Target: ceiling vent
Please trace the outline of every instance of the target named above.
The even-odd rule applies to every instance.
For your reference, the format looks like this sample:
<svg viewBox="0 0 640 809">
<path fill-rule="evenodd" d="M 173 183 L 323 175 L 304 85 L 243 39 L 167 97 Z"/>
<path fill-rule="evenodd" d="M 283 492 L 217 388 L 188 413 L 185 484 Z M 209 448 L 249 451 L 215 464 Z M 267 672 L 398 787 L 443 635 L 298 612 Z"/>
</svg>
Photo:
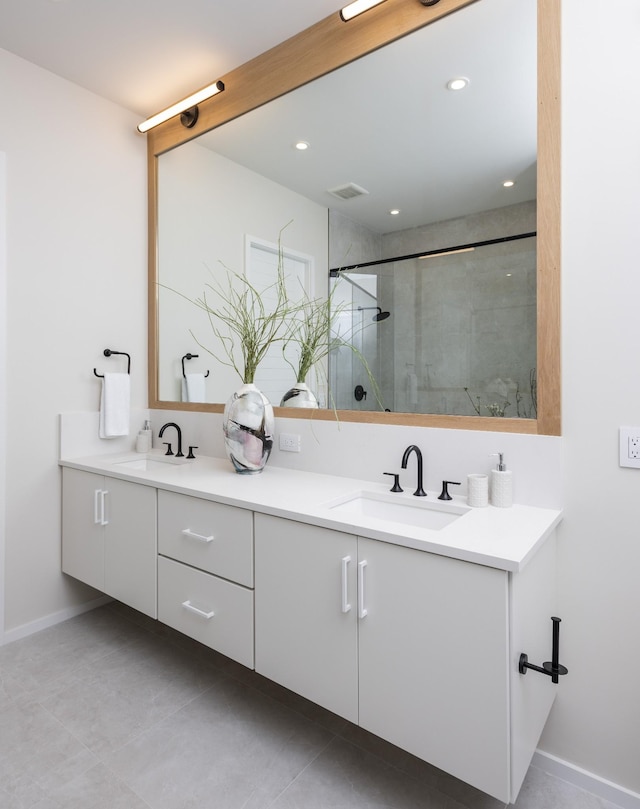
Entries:
<svg viewBox="0 0 640 809">
<path fill-rule="evenodd" d="M 344 200 L 349 200 L 369 193 L 367 190 L 354 183 L 350 183 L 327 190 L 329 193 L 338 198 Z"/>
</svg>

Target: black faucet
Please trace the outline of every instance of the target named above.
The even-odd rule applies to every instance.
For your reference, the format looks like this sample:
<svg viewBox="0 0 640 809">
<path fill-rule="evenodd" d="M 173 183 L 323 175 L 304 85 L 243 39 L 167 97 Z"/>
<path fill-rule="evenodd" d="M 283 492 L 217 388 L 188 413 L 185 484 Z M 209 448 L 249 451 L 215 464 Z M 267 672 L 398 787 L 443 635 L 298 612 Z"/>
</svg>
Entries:
<svg viewBox="0 0 640 809">
<path fill-rule="evenodd" d="M 402 469 L 406 469 L 409 456 L 413 452 L 415 452 L 417 461 L 417 489 L 413 494 L 416 496 L 427 496 L 425 491 L 423 489 L 423 457 L 420 449 L 415 445 L 410 445 L 404 452 L 401 465 Z"/>
<path fill-rule="evenodd" d="M 163 438 L 162 437 L 166 428 L 170 427 L 174 427 L 177 431 L 178 443 L 178 450 L 175 457 L 184 457 L 182 450 L 182 435 L 180 427 L 174 422 L 169 422 L 162 426 L 159 432 L 159 438 Z M 172 454 L 171 450 L 171 446 L 169 444 L 167 455 Z"/>
</svg>

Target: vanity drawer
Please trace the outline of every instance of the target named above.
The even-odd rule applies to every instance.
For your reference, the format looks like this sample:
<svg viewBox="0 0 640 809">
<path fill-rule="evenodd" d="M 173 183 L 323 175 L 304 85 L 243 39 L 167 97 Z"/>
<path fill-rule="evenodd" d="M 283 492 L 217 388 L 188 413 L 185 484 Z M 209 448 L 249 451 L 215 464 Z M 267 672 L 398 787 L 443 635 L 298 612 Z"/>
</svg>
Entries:
<svg viewBox="0 0 640 809">
<path fill-rule="evenodd" d="M 240 663 L 253 669 L 254 665 L 254 602 L 253 591 L 169 559 L 158 557 L 158 620 L 165 624 Z"/>
<path fill-rule="evenodd" d="M 249 587 L 253 587 L 253 515 L 251 511 L 221 504 L 191 496 L 160 490 L 158 494 L 158 553 Z"/>
</svg>

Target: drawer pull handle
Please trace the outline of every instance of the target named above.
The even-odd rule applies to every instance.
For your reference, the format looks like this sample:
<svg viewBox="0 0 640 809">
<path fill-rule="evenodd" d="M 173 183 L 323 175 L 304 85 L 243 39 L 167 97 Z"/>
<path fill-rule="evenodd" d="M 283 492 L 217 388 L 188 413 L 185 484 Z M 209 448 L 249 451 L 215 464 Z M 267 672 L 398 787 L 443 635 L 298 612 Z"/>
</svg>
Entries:
<svg viewBox="0 0 640 809">
<path fill-rule="evenodd" d="M 342 613 L 348 613 L 351 609 L 351 605 L 348 601 L 348 566 L 351 560 L 351 556 L 344 556 L 341 561 L 342 565 L 341 594 L 341 609 Z"/>
<path fill-rule="evenodd" d="M 214 535 L 207 536 L 198 534 L 193 532 L 189 529 L 185 529 L 181 532 L 183 536 L 205 543 L 213 542 L 214 538 Z"/>
<path fill-rule="evenodd" d="M 366 617 L 369 611 L 365 607 L 365 570 L 368 561 L 364 560 L 358 563 L 358 618 L 362 619 Z"/>
<path fill-rule="evenodd" d="M 191 604 L 192 603 L 188 600 L 182 603 L 182 607 L 191 612 L 199 616 L 208 620 L 215 616 L 214 611 L 205 612 Z"/>
</svg>

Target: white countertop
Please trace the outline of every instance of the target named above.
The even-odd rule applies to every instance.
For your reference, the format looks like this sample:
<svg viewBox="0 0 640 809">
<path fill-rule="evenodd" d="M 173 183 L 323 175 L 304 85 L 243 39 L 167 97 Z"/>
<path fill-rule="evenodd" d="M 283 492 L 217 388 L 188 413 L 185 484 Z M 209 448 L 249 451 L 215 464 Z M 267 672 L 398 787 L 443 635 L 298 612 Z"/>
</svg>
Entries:
<svg viewBox="0 0 640 809">
<path fill-rule="evenodd" d="M 62 466 L 96 473 L 302 522 L 514 572 L 520 571 L 561 521 L 561 511 L 515 504 L 510 508 L 471 508 L 451 523 L 437 530 L 337 511 L 329 506 L 349 495 L 367 492 L 384 494 L 389 492 L 390 482 L 375 483 L 344 477 L 291 470 L 268 465 L 260 475 L 238 475 L 228 460 L 201 456 L 177 465 L 170 463 L 155 464 L 152 471 L 140 470 L 121 464 L 143 458 L 163 458 L 162 453 L 153 451 L 146 456 L 131 452 L 60 460 Z M 429 491 L 427 499 L 415 498 L 410 490 L 392 495 L 394 502 L 415 506 L 417 500 L 433 509 L 446 509 L 448 505 L 466 510 L 466 499 L 457 495 L 448 504 L 438 500 L 438 492 Z"/>
</svg>

